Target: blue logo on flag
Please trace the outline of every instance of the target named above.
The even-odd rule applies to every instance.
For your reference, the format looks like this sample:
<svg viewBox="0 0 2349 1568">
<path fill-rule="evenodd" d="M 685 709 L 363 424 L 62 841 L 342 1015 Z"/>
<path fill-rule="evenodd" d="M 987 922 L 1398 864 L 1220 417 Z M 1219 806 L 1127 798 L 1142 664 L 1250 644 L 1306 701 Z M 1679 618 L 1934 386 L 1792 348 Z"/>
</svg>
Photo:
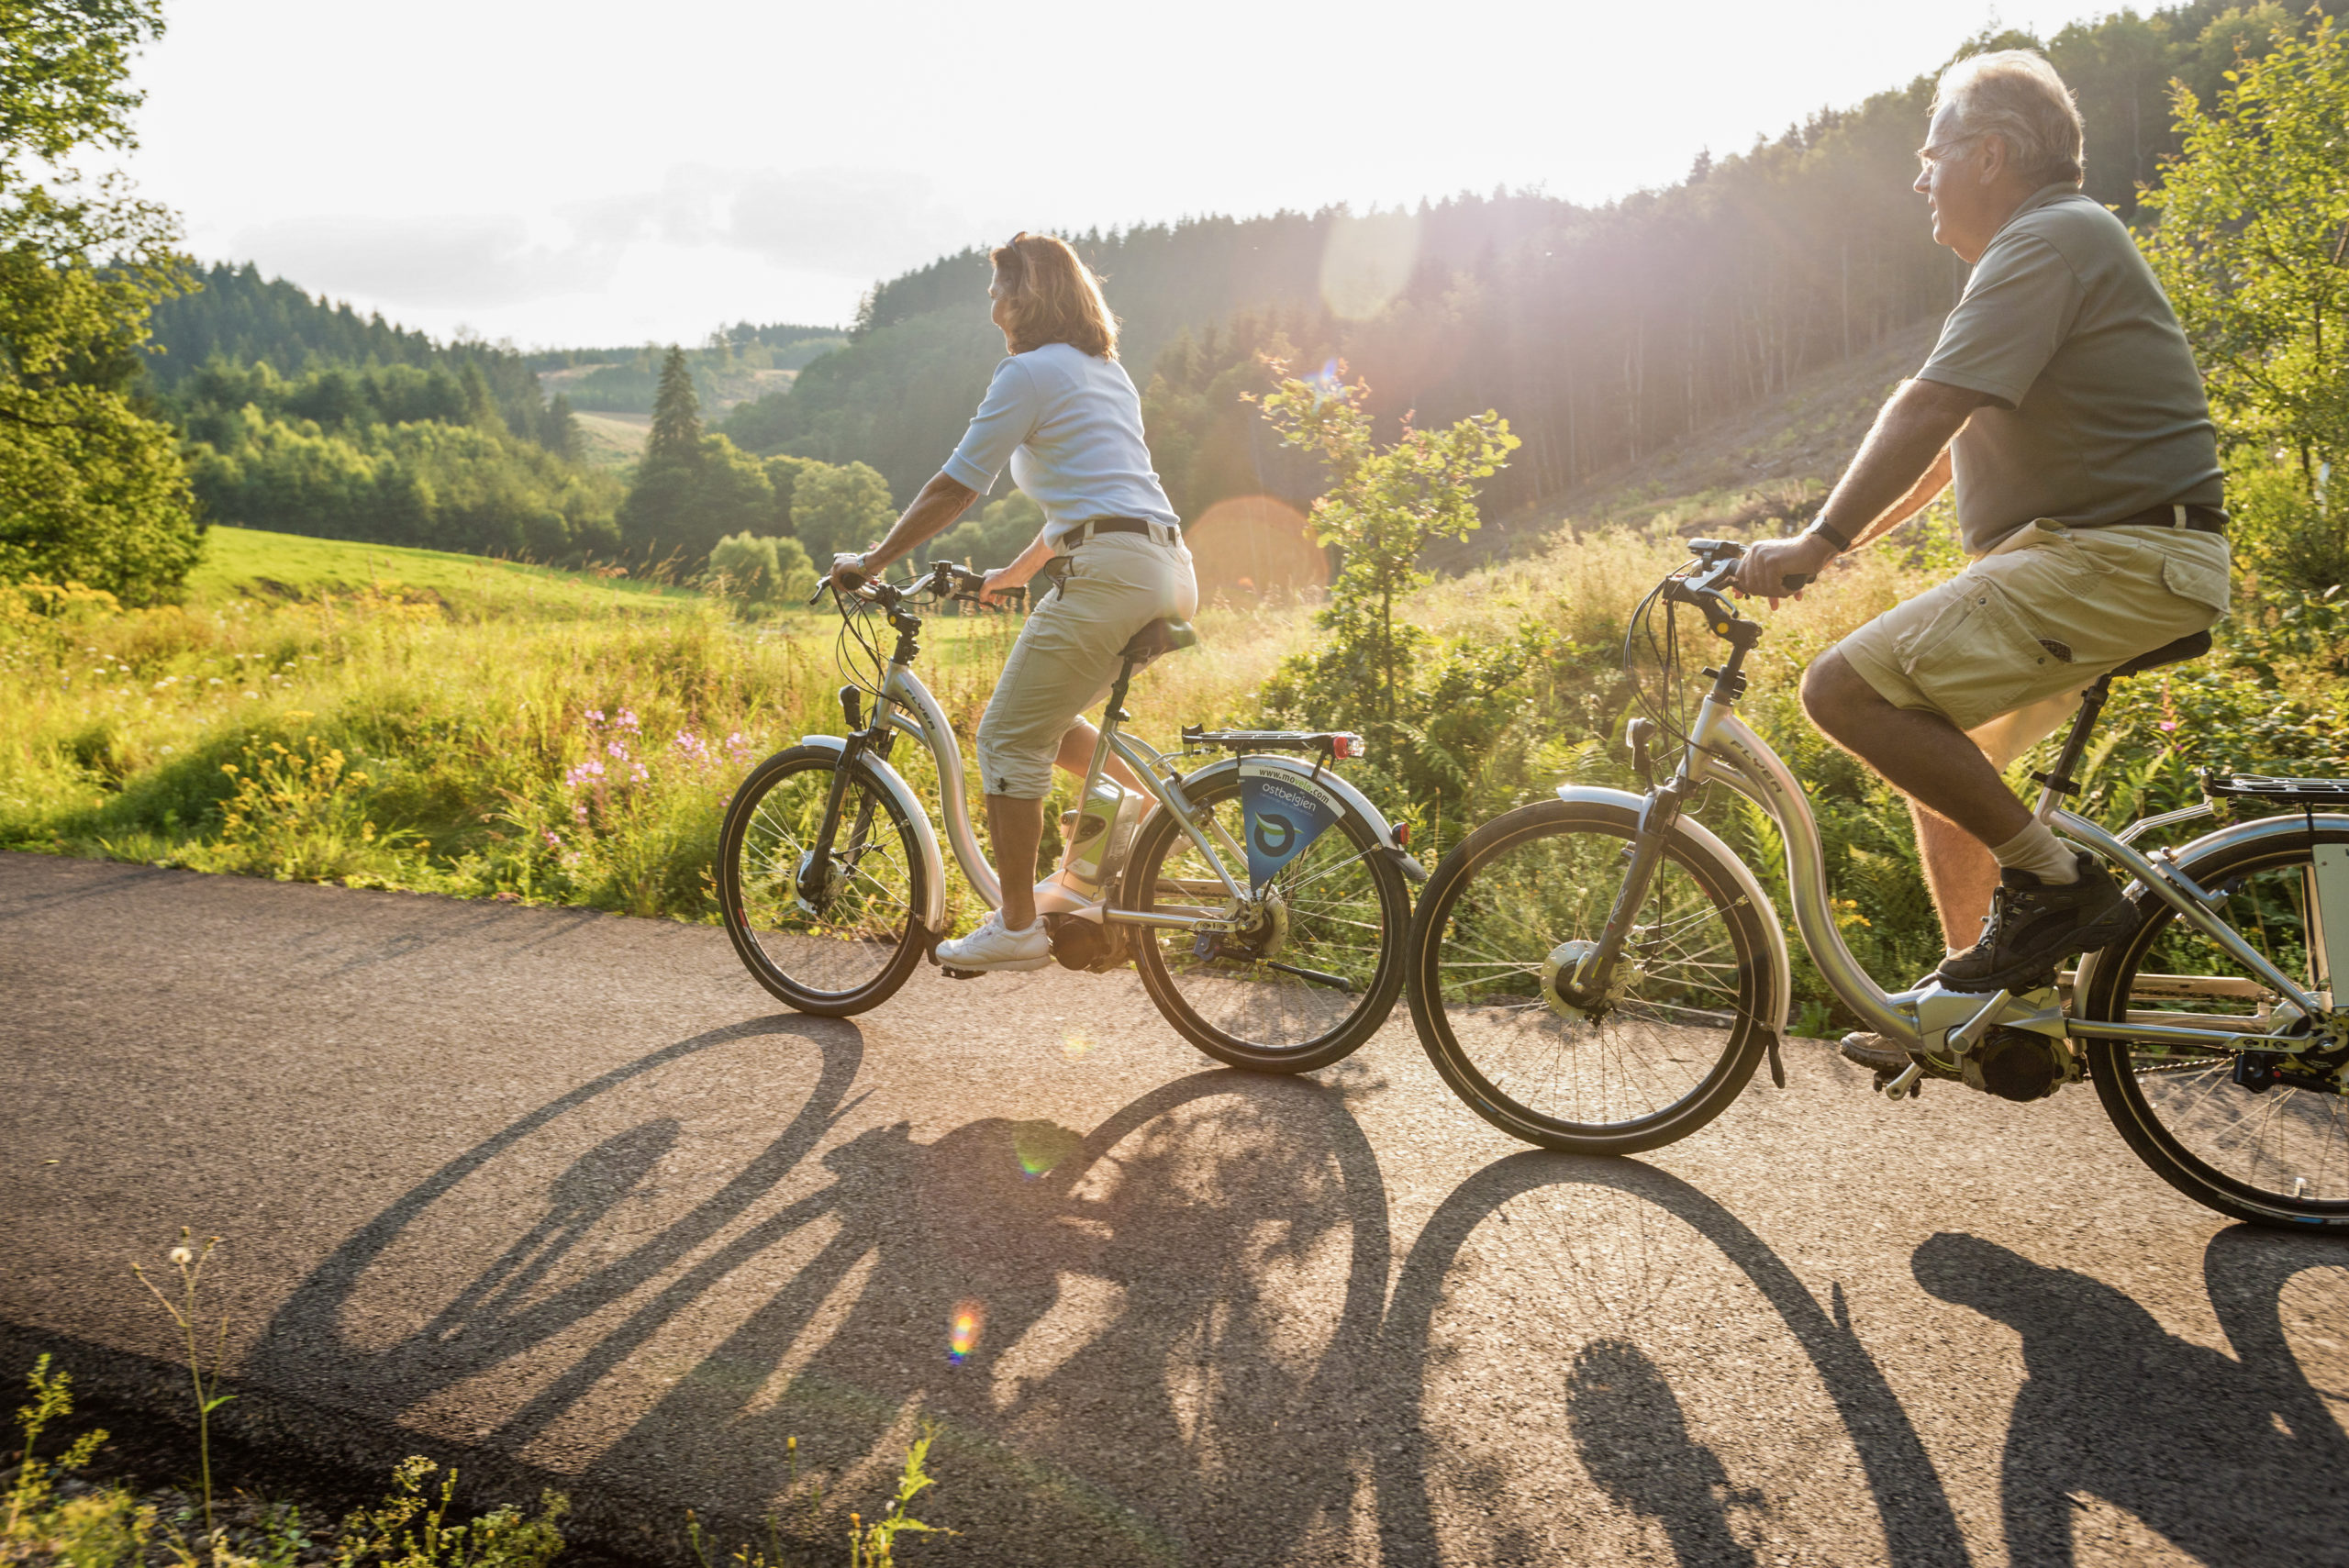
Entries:
<svg viewBox="0 0 2349 1568">
<path fill-rule="evenodd" d="M 1319 793 L 1295 780 L 1274 776 L 1243 776 L 1241 786 L 1245 841 L 1252 885 L 1260 888 L 1299 855 L 1337 818 L 1339 814 Z"/>
</svg>

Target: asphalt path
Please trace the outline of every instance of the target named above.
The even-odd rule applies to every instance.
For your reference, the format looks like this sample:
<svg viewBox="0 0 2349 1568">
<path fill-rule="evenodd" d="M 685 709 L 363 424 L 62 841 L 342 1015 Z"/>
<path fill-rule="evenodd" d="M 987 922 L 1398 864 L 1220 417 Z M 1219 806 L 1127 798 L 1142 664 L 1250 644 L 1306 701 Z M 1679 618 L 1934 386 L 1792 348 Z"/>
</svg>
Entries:
<svg viewBox="0 0 2349 1568">
<path fill-rule="evenodd" d="M 190 1227 L 224 1236 L 217 1279 L 242 1433 L 355 1463 L 420 1451 L 452 1459 L 485 1488 L 562 1485 L 586 1538 L 668 1554 L 688 1507 L 730 1533 L 769 1510 L 835 1541 L 848 1508 L 873 1514 L 911 1436 L 936 1427 L 924 1517 L 963 1532 L 912 1543 L 911 1563 L 1208 1564 L 2349 1563 L 2349 1247 L 2229 1225 L 2164 1187 L 2131 1157 L 2086 1090 L 2022 1108 L 1943 1084 L 1894 1107 L 1822 1046 L 1796 1045 L 1783 1092 L 1763 1076 L 1711 1129 L 1641 1160 L 1587 1161 L 1522 1150 L 1452 1101 L 1418 1050 L 1404 1013 L 1349 1062 L 1300 1080 L 1218 1071 L 1164 1027 L 1131 977 L 1046 973 L 956 983 L 923 970 L 892 1003 L 853 1022 L 796 1017 L 753 987 L 717 929 L 25 856 L 0 860 L 0 1349 L 168 1396 L 173 1329 L 126 1272 Z"/>
</svg>

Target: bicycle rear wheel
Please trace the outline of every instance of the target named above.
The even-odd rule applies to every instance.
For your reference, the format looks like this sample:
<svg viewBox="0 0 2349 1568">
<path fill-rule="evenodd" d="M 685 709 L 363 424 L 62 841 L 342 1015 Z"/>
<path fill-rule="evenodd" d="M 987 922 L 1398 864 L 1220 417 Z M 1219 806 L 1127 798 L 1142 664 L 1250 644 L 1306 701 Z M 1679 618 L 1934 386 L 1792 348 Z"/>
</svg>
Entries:
<svg viewBox="0 0 2349 1568">
<path fill-rule="evenodd" d="M 2237 1051 L 2140 1041 L 2091 1040 L 2086 1049 L 2090 1072 L 2106 1111 L 2132 1149 L 2174 1188 L 2217 1212 L 2256 1225 L 2349 1229 L 2349 1097 L 2278 1080 L 2261 1091 L 2236 1083 Z M 2272 1011 L 2280 999 L 2242 963 L 2155 898 L 2143 898 L 2148 913 L 2136 931 L 2085 964 L 2077 1016 L 2101 1021 L 2164 1022 L 2199 1028 L 2200 1018 L 2246 1023 Z M 2320 827 L 2212 849 L 2179 864 L 2196 884 L 2225 897 L 2214 912 L 2274 965 L 2307 989 L 2342 991 L 2343 976 L 2321 976 L 2321 954 L 2311 942 L 2314 847 L 2349 842 L 2349 830 Z M 2321 1077 L 2329 1069 L 2304 1057 L 2296 1071 Z"/>
<path fill-rule="evenodd" d="M 1637 819 L 1630 810 L 1599 803 L 1552 801 L 1518 808 L 1480 828 L 1446 857 L 1423 891 L 1411 931 L 1410 1004 L 1422 1043 L 1449 1086 L 1479 1115 L 1511 1136 L 1545 1148 L 1596 1154 L 1633 1153 L 1686 1137 L 1717 1117 L 1746 1085 L 1764 1050 L 1770 957 L 1760 914 L 1714 854 L 1685 835 L 1675 835 L 1659 863 L 1629 947 L 1620 996 L 1594 1018 L 1560 999 L 1551 979 L 1598 942 L 1620 888 Z"/>
<path fill-rule="evenodd" d="M 1176 1029 L 1206 1053 L 1232 1066 L 1263 1072 L 1298 1073 L 1323 1067 L 1357 1050 L 1386 1020 L 1403 984 L 1403 952 L 1411 904 L 1401 874 L 1370 825 L 1349 811 L 1271 879 L 1264 924 L 1252 933 L 1207 938 L 1179 928 L 1136 928 L 1137 969 L 1152 998 Z M 1216 870 L 1164 806 L 1153 811 L 1137 838 L 1125 886 L 1125 907 L 1202 916 L 1225 915 L 1233 903 Z M 1236 769 L 1203 778 L 1190 795 L 1199 826 L 1215 843 L 1214 823 L 1237 845 L 1244 840 L 1241 778 Z"/>
<path fill-rule="evenodd" d="M 838 1018 L 876 1006 L 900 987 L 922 954 L 928 873 L 912 823 L 873 773 L 860 766 L 848 779 L 829 851 L 829 867 L 810 898 L 798 885 L 818 840 L 841 754 L 828 748 L 801 746 L 771 757 L 751 772 L 729 804 L 721 837 L 718 878 L 724 921 L 740 957 L 764 989 L 799 1011 Z"/>
</svg>

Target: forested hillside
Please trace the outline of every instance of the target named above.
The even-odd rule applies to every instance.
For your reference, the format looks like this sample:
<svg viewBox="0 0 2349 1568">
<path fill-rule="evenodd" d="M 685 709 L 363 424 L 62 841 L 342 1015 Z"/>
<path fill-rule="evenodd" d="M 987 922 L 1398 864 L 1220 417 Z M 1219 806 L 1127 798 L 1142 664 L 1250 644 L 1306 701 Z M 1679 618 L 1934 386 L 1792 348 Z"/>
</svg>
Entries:
<svg viewBox="0 0 2349 1568">
<path fill-rule="evenodd" d="M 151 313 L 148 371 L 157 386 L 169 395 L 215 361 L 242 367 L 266 362 L 282 377 L 295 378 L 325 369 L 407 366 L 463 380 L 476 375 L 507 430 L 558 453 L 565 450 L 570 439 L 542 395 L 532 366 L 514 350 L 463 339 L 442 346 L 424 333 L 388 323 L 379 314 L 362 317 L 348 303 L 332 305 L 284 279 L 264 281 L 252 262 L 238 266 L 218 262 L 199 274 L 191 292 L 159 304 Z"/>
<path fill-rule="evenodd" d="M 463 339 L 448 344 L 312 296 L 286 280 L 263 281 L 256 268 L 219 265 L 202 275 L 201 287 L 157 307 L 146 368 L 154 397 L 181 430 L 187 477 L 210 520 L 272 530 L 557 562 L 617 551 L 619 484 L 580 464 L 581 438 L 566 400 L 543 398 L 535 371 L 513 350 Z"/>
<path fill-rule="evenodd" d="M 1573 488 L 1781 395 L 1800 378 L 1945 312 L 1963 283 L 1963 266 L 1932 243 L 1911 181 L 1933 78 L 1922 74 L 1852 109 L 1825 109 L 1739 153 L 1698 156 L 1682 183 L 1592 209 L 1535 194 L 1465 195 L 1410 210 L 1353 217 L 1341 209 L 1240 220 L 1217 217 L 1075 238 L 1126 323 L 1124 360 L 1145 391 L 1147 421 L 1161 472 L 1186 516 L 1235 493 L 1308 494 L 1310 474 L 1281 463 L 1241 393 L 1267 385 L 1256 356 L 1277 351 L 1309 368 L 1341 358 L 1372 387 L 1371 406 L 1387 425 L 1408 411 L 1427 424 L 1497 407 L 1525 444 L 1486 492 L 1490 512 L 1553 507 Z M 984 309 L 988 263 L 974 249 L 878 286 L 867 298 L 847 349 L 811 363 L 787 391 L 737 408 L 721 428 L 746 449 L 872 463 L 906 501 L 951 450 L 1002 350 Z M 2087 191 L 2135 221 L 2137 191 L 2177 149 L 2167 84 L 2177 77 L 2208 100 L 2242 48 L 2261 51 L 2274 28 L 2296 25 L 2298 9 L 2197 2 L 2141 17 L 2125 12 L 2041 39 L 2009 32 L 1966 47 L 2043 47 L 2077 93 L 2088 125 Z"/>
<path fill-rule="evenodd" d="M 758 326 L 744 322 L 714 331 L 701 347 L 684 350 L 700 405 L 718 414 L 770 392 L 786 389 L 799 368 L 847 343 L 839 328 L 781 324 Z M 662 345 L 649 344 L 630 349 L 545 350 L 525 357 L 547 391 L 566 396 L 573 407 L 591 412 L 651 415 L 654 408 L 665 352 Z"/>
</svg>

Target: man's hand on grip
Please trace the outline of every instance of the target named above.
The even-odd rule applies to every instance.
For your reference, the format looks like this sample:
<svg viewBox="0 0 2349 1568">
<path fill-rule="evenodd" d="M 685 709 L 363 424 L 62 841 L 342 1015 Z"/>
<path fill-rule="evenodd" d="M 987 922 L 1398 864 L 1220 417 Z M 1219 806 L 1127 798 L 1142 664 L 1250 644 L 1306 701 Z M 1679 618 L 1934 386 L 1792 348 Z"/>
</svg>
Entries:
<svg viewBox="0 0 2349 1568">
<path fill-rule="evenodd" d="M 1787 577 L 1814 578 L 1836 552 L 1828 541 L 1813 534 L 1803 534 L 1791 539 L 1761 541 L 1749 549 L 1740 562 L 1731 585 L 1747 595 L 1768 599 L 1774 608 L 1781 598 L 1798 597 L 1800 589 L 1787 586 Z"/>
</svg>

